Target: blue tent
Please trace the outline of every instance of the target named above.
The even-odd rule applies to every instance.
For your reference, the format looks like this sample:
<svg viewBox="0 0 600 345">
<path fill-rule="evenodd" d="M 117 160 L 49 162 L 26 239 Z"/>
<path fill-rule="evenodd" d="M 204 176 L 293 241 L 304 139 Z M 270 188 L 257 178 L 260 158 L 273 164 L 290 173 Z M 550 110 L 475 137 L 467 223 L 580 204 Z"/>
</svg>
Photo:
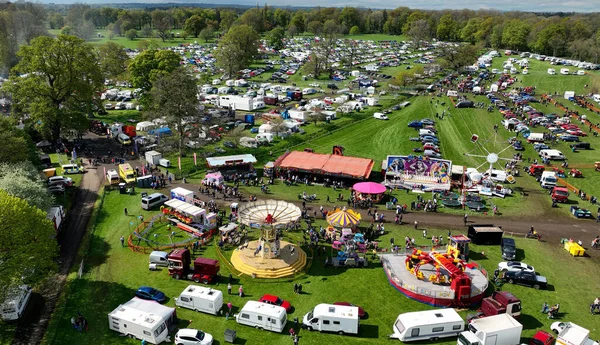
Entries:
<svg viewBox="0 0 600 345">
<path fill-rule="evenodd" d="M 172 135 L 172 131 L 167 127 L 164 127 L 152 130 L 151 130 L 147 133 L 151 135 L 166 136 Z"/>
</svg>

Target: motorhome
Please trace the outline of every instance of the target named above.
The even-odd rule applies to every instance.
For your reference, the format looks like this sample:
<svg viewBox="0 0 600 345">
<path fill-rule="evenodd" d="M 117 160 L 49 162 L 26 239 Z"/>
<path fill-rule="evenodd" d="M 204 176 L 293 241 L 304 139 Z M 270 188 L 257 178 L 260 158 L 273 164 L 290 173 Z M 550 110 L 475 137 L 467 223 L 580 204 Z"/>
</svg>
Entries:
<svg viewBox="0 0 600 345">
<path fill-rule="evenodd" d="M 422 311 L 400 314 L 396 320 L 393 327 L 394 334 L 389 337 L 400 340 L 403 342 L 425 340 L 432 340 L 444 337 L 456 336 L 465 329 L 465 322 L 453 308 L 443 309 Z"/>
<path fill-rule="evenodd" d="M 548 74 L 551 75 L 555 75 L 556 73 L 555 69 L 549 68 L 547 71 Z"/>
<path fill-rule="evenodd" d="M 248 301 L 239 312 L 240 313 L 234 315 L 236 322 L 242 325 L 245 325 L 265 330 L 281 333 L 283 330 L 287 322 L 287 314 L 285 308 L 256 301 Z"/>
<path fill-rule="evenodd" d="M 190 285 L 175 299 L 175 304 L 176 306 L 190 309 L 209 314 L 217 315 L 223 306 L 223 293 L 219 290 L 200 286 Z"/>
<path fill-rule="evenodd" d="M 3 321 L 15 321 L 19 319 L 23 314 L 28 304 L 31 297 L 32 291 L 30 285 L 21 285 L 19 286 L 14 286 L 8 289 L 5 299 L 1 307 L 0 312 L 0 316 Z"/>
<path fill-rule="evenodd" d="M 341 334 L 358 334 L 359 326 L 359 322 L 358 307 L 354 306 L 346 306 L 326 304 L 318 304 L 313 310 L 309 312 L 303 317 L 302 326 L 308 330 L 335 332 Z"/>
<path fill-rule="evenodd" d="M 176 316 L 176 312 L 175 308 L 171 308 L 149 300 L 145 300 L 134 297 L 134 298 L 119 306 L 108 314 L 109 328 L 126 336 L 133 337 L 154 344 L 159 344 L 165 341 L 169 342 L 169 326 L 174 323 Z"/>
</svg>

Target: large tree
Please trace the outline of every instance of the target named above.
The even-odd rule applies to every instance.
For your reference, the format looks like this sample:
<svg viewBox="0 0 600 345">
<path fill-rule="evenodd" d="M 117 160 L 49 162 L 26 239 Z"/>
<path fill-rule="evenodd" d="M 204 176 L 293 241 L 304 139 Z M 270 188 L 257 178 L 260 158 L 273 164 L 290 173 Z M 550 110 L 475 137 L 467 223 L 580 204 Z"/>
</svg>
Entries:
<svg viewBox="0 0 600 345">
<path fill-rule="evenodd" d="M 444 67 L 457 71 L 466 66 L 475 63 L 478 55 L 478 47 L 474 45 L 468 44 L 462 44 L 457 47 L 451 46 L 444 46 L 442 47 L 440 55 L 442 59 L 442 63 Z"/>
<path fill-rule="evenodd" d="M 206 19 L 198 15 L 192 15 L 191 17 L 186 20 L 184 25 L 183 27 L 184 31 L 193 36 L 197 38 L 200 33 L 206 26 Z"/>
<path fill-rule="evenodd" d="M 231 28 L 227 33 L 220 41 L 216 53 L 217 63 L 226 70 L 231 77 L 239 70 L 248 66 L 258 53 L 259 41 L 259 34 L 253 29 L 246 25 L 239 25 Z"/>
<path fill-rule="evenodd" d="M 283 28 L 279 27 L 277 27 L 269 32 L 267 35 L 268 42 L 270 46 L 277 50 L 281 50 L 284 46 L 284 42 L 283 41 L 285 37 L 285 32 Z"/>
<path fill-rule="evenodd" d="M 38 171 L 32 163 L 27 160 L 12 164 L 0 164 L 0 188 L 6 191 L 10 194 L 25 200 L 31 205 L 43 210 L 47 210 L 53 203 L 54 199 L 48 191 L 46 182 L 42 180 Z"/>
<path fill-rule="evenodd" d="M 85 113 L 91 113 L 94 98 L 103 86 L 103 78 L 95 49 L 81 39 L 73 36 L 60 35 L 56 38 L 43 36 L 33 39 L 31 45 L 22 46 L 17 54 L 22 60 L 13 68 L 10 82 L 4 84 L 8 92 L 12 93 L 14 109 L 17 116 L 28 114 L 34 122 L 36 127 L 48 138 L 59 139 L 62 129 L 73 129 L 82 130 L 81 125 L 85 126 Z"/>
<path fill-rule="evenodd" d="M 156 9 L 151 13 L 152 23 L 157 32 L 159 37 L 164 41 L 170 39 L 170 31 L 173 27 L 174 23 L 174 20 L 170 12 L 164 10 L 160 10 Z M 123 30 L 123 28 L 120 29 Z"/>
<path fill-rule="evenodd" d="M 28 204 L 27 201 L 11 195 L 4 190 L 0 190 L 0 232 L 0 274 L 0 286 L 6 287 L 15 284 L 19 284 L 24 277 L 27 283 L 34 284 L 54 272 L 57 266 L 54 260 L 58 253 L 58 246 L 56 241 L 52 238 L 55 233 L 52 223 L 46 217 L 46 212 Z M 0 289 L 0 294 L 6 293 L 6 288 Z"/>
<path fill-rule="evenodd" d="M 105 77 L 109 79 L 117 78 L 126 72 L 129 61 L 129 57 L 126 52 L 124 47 L 113 42 L 108 42 L 98 47 L 99 61 Z"/>
<path fill-rule="evenodd" d="M 152 87 L 153 82 L 162 74 L 168 74 L 180 66 L 180 57 L 174 52 L 167 50 L 145 50 L 131 61 L 128 67 L 133 85 L 137 88 L 141 88 L 146 91 L 149 91 Z"/>
<path fill-rule="evenodd" d="M 147 113 L 149 117 L 154 118 L 162 117 L 166 116 L 166 121 L 170 124 L 170 128 L 176 129 L 178 137 L 179 155 L 183 157 L 183 141 L 185 132 L 184 119 L 195 116 L 199 114 L 199 102 L 197 96 L 198 91 L 195 78 L 188 73 L 182 66 L 170 72 L 160 75 L 154 83 L 150 93 L 152 101 Z"/>
<path fill-rule="evenodd" d="M 414 22 L 410 25 L 410 28 L 407 33 L 408 35 L 413 41 L 417 48 L 420 46 L 421 41 L 428 40 L 431 36 L 431 32 L 430 27 L 428 21 L 424 19 L 421 19 Z"/>
</svg>

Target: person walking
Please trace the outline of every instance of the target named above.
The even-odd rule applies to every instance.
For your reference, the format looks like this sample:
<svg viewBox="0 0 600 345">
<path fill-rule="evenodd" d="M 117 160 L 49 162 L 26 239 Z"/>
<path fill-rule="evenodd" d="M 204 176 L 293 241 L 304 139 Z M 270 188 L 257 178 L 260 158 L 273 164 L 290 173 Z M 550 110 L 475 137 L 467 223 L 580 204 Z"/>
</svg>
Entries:
<svg viewBox="0 0 600 345">
<path fill-rule="evenodd" d="M 232 310 L 232 303 L 230 302 L 227 303 L 228 312 L 231 316 Z"/>
<path fill-rule="evenodd" d="M 417 230 L 418 228 L 418 222 L 416 219 L 414 222 L 414 229 Z"/>
<path fill-rule="evenodd" d="M 125 240 L 123 235 L 122 237 L 121 235 L 120 240 L 122 247 L 126 246 L 124 244 Z"/>
<path fill-rule="evenodd" d="M 128 212 L 127 208 L 124 208 L 124 212 L 125 216 L 128 216 Z"/>
<path fill-rule="evenodd" d="M 239 297 L 243 297 L 244 295 L 243 287 L 241 284 L 238 290 L 239 294 Z"/>
<path fill-rule="evenodd" d="M 423 230 L 423 238 L 425 238 L 426 240 L 427 236 L 427 230 Z"/>
<path fill-rule="evenodd" d="M 298 345 L 299 343 L 299 338 L 298 334 L 295 334 L 293 338 L 293 343 L 294 345 Z"/>
<path fill-rule="evenodd" d="M 469 215 L 465 214 L 463 220 L 464 218 L 464 226 L 467 226 L 468 220 L 468 216 Z"/>
<path fill-rule="evenodd" d="M 227 288 L 228 294 L 231 295 L 232 293 L 232 287 L 231 283 L 228 283 Z"/>
</svg>

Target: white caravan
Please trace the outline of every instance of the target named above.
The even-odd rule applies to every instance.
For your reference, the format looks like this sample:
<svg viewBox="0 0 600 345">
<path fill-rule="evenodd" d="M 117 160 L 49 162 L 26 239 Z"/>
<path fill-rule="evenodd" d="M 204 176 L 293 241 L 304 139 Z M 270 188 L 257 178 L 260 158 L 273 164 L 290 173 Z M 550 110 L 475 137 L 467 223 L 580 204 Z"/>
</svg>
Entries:
<svg viewBox="0 0 600 345">
<path fill-rule="evenodd" d="M 14 321 L 19 319 L 23 314 L 31 297 L 32 291 L 30 285 L 23 285 L 19 286 L 14 286 L 7 291 L 6 297 L 1 307 L 0 314 L 2 321 Z"/>
<path fill-rule="evenodd" d="M 390 335 L 390 338 L 398 339 L 403 342 L 425 340 L 435 340 L 439 338 L 446 337 L 455 336 L 461 333 L 465 328 L 465 322 L 454 309 L 443 309 L 422 311 L 400 314 L 396 320 L 393 327 L 394 334 Z"/>
<path fill-rule="evenodd" d="M 182 307 L 210 314 L 217 315 L 223 305 L 223 296 L 222 291 L 200 286 L 190 285 L 175 299 L 176 306 Z"/>
<path fill-rule="evenodd" d="M 310 331 L 313 330 L 332 332 L 336 332 L 339 334 L 358 334 L 359 324 L 358 307 L 352 306 L 345 306 L 326 304 L 319 304 L 311 311 L 303 317 L 302 326 Z"/>
<path fill-rule="evenodd" d="M 169 326 L 175 319 L 175 308 L 167 307 L 153 301 L 145 300 L 134 297 L 133 299 L 119 306 L 114 310 L 108 314 L 109 328 L 126 336 L 134 337 L 141 340 L 144 340 L 153 344 L 159 344 L 165 341 L 169 342 L 168 330 Z"/>
<path fill-rule="evenodd" d="M 256 301 L 248 301 L 240 311 L 239 313 L 234 316 L 237 323 L 265 330 L 281 333 L 286 325 L 287 319 L 287 314 L 285 308 Z"/>
</svg>

